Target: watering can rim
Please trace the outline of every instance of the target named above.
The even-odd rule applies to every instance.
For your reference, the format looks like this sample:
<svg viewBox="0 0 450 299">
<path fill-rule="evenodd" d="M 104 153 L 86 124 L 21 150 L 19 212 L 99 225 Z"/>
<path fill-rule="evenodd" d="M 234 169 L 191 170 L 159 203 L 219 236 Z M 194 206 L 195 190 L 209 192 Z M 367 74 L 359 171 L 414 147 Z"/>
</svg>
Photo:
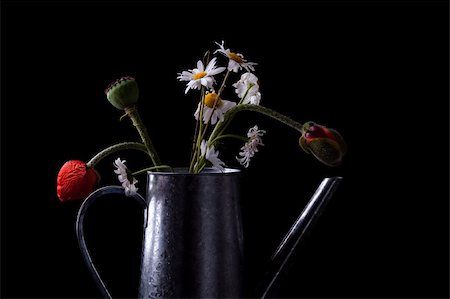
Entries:
<svg viewBox="0 0 450 299">
<path fill-rule="evenodd" d="M 239 174 L 242 172 L 240 169 L 234 168 L 224 168 L 224 172 L 217 169 L 210 167 L 208 167 L 204 168 L 202 172 L 198 173 L 190 173 L 188 167 L 175 167 L 170 171 L 147 171 L 147 175 L 156 175 L 179 176 L 212 176 L 221 175 L 219 176 L 228 175 Z"/>
</svg>

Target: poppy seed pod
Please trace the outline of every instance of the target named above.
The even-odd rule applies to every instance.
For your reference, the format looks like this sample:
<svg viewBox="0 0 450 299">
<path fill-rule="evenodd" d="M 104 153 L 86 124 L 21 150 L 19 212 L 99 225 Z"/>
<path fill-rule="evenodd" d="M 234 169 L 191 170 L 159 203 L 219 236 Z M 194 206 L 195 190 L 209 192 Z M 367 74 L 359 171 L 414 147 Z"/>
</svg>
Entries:
<svg viewBox="0 0 450 299">
<path fill-rule="evenodd" d="M 346 152 L 346 145 L 341 135 L 335 130 L 316 124 L 313 122 L 308 122 L 303 125 L 303 133 L 299 140 L 299 144 L 304 151 L 309 154 L 313 154 L 319 161 L 329 166 L 336 166 L 340 164 Z"/>
<path fill-rule="evenodd" d="M 121 110 L 123 110 L 128 107 L 132 106 L 137 103 L 138 98 L 139 94 L 139 91 L 137 83 L 134 78 L 129 76 L 125 76 L 112 82 L 105 90 L 105 93 L 109 102 L 115 107 Z"/>
<path fill-rule="evenodd" d="M 87 167 L 85 162 L 78 160 L 70 160 L 63 165 L 60 170 L 57 177 L 57 195 L 61 202 L 83 199 L 87 197 L 93 191 L 98 180 L 98 173 L 92 168 Z"/>
</svg>

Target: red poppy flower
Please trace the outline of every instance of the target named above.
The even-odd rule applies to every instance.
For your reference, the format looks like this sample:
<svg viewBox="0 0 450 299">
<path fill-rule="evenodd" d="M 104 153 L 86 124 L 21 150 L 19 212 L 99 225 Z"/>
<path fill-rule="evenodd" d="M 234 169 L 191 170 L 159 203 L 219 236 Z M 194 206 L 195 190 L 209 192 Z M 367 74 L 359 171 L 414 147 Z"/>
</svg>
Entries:
<svg viewBox="0 0 450 299">
<path fill-rule="evenodd" d="M 83 199 L 87 197 L 91 192 L 93 192 L 98 179 L 98 176 L 95 170 L 92 168 L 87 167 L 86 163 L 82 161 L 78 160 L 72 160 L 65 163 L 61 168 L 58 174 L 57 181 L 57 195 L 61 202 L 73 200 Z"/>
</svg>

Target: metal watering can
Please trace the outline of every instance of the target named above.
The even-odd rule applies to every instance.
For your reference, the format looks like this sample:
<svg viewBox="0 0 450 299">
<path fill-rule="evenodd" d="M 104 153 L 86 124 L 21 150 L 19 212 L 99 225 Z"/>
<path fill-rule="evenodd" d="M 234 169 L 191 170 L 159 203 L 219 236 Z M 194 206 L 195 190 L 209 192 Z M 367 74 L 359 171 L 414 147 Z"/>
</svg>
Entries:
<svg viewBox="0 0 450 299">
<path fill-rule="evenodd" d="M 240 171 L 235 169 L 225 169 L 224 173 L 211 169 L 205 169 L 201 174 L 190 174 L 184 167 L 171 172 L 147 172 L 146 198 L 137 194 L 132 197 L 142 205 L 144 213 L 144 233 L 142 245 L 139 298 L 243 298 L 243 242 L 241 212 L 239 197 L 239 185 Z M 266 275 L 257 291 L 256 298 L 271 298 L 278 277 L 288 263 L 291 255 L 301 239 L 310 226 L 318 217 L 342 179 L 341 177 L 330 177 L 323 180 L 272 256 Z M 86 246 L 83 224 L 85 213 L 94 201 L 103 196 L 110 194 L 125 194 L 123 188 L 118 186 L 109 186 L 98 189 L 88 196 L 79 209 L 76 225 L 77 236 L 83 257 L 97 285 L 105 298 L 112 298 L 95 268 Z"/>
</svg>

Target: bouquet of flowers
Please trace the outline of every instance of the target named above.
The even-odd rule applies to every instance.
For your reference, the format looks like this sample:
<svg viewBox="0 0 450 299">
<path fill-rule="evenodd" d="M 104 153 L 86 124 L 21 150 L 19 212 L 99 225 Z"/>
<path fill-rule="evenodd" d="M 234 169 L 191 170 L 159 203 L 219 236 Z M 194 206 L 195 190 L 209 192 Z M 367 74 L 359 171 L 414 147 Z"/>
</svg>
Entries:
<svg viewBox="0 0 450 299">
<path fill-rule="evenodd" d="M 199 95 L 199 102 L 194 108 L 195 130 L 189 164 L 187 168 L 190 173 L 201 173 L 207 165 L 223 172 L 226 163 L 220 159 L 219 145 L 227 138 L 242 140 L 243 144 L 235 159 L 245 168 L 249 167 L 252 158 L 263 144 L 262 138 L 266 131 L 253 124 L 245 136 L 229 133 L 227 129 L 237 113 L 246 110 L 262 114 L 278 121 L 299 132 L 299 145 L 303 151 L 314 156 L 321 162 L 329 166 L 339 165 L 346 151 L 345 141 L 337 131 L 311 121 L 302 124 L 288 117 L 260 104 L 262 96 L 258 79 L 254 73 L 257 63 L 248 61 L 242 54 L 231 51 L 223 43 L 216 43 L 217 48 L 211 55 L 210 51 L 206 52 L 202 59 L 197 61 L 196 67 L 179 73 L 177 79 L 182 82 L 186 82 L 185 94 L 196 91 Z M 83 199 L 96 189 L 100 177 L 94 167 L 105 157 L 113 155 L 122 150 L 132 149 L 147 153 L 152 163 L 133 173 L 126 165 L 126 161 L 117 157 L 114 162 L 115 172 L 127 195 L 131 195 L 137 192 L 137 176 L 148 171 L 176 171 L 170 166 L 162 163 L 139 114 L 137 105 L 139 90 L 136 80 L 128 75 L 111 83 L 105 90 L 107 99 L 112 105 L 126 113 L 121 117 L 129 117 L 141 138 L 140 142 L 124 142 L 110 146 L 99 152 L 90 161 L 71 160 L 65 163 L 60 170 L 57 177 L 57 195 L 61 201 Z M 235 99 L 225 99 L 222 93 L 234 76 L 239 76 L 238 80 L 231 84 L 234 89 Z M 217 66 L 220 59 L 226 60 L 227 66 Z"/>
</svg>

